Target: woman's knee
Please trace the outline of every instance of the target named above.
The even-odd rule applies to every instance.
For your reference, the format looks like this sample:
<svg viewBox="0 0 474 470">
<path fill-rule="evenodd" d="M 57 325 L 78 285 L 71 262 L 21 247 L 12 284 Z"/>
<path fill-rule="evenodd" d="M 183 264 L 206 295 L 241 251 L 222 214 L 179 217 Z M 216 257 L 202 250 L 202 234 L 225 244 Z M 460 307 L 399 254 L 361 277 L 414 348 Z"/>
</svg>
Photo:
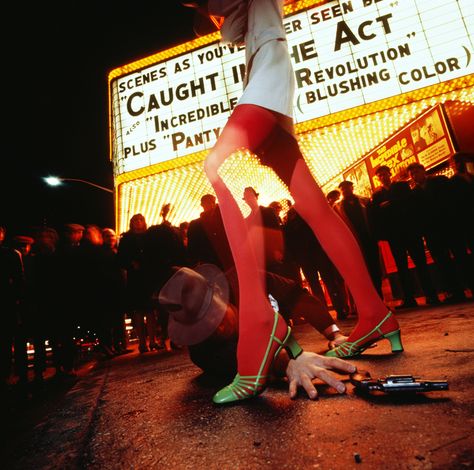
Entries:
<svg viewBox="0 0 474 470">
<path fill-rule="evenodd" d="M 205 171 L 207 177 L 212 181 L 214 178 L 218 176 L 218 170 L 220 166 L 220 164 L 218 160 L 213 152 L 210 152 L 206 158 L 204 162 L 204 173 Z"/>
</svg>

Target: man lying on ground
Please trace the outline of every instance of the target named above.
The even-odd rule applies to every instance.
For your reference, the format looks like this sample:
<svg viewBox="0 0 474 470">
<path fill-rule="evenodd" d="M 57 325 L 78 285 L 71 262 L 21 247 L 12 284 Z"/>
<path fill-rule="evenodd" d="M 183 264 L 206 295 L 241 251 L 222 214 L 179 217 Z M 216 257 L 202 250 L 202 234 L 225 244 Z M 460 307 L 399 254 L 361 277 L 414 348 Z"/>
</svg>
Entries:
<svg viewBox="0 0 474 470">
<path fill-rule="evenodd" d="M 201 264 L 192 269 L 185 267 L 175 268 L 174 273 L 158 293 L 158 301 L 169 313 L 168 333 L 174 343 L 187 347 L 192 362 L 207 373 L 223 377 L 233 377 L 237 369 L 236 354 L 238 335 L 238 311 L 235 305 L 229 301 L 229 280 L 215 265 Z M 272 372 L 275 377 L 287 378 L 289 385 L 289 392 L 291 399 L 296 397 L 298 387 L 303 386 L 310 399 L 315 399 L 318 393 L 312 381 L 317 378 L 334 388 L 340 393 L 344 393 L 346 389 L 344 383 L 328 371 L 334 371 L 344 374 L 356 372 L 356 367 L 344 360 L 319 355 L 312 352 L 303 352 L 295 359 L 290 359 L 283 349 L 273 363 Z M 291 289 L 287 282 L 277 278 L 272 278 L 272 283 L 267 281 L 267 287 L 272 297 L 290 305 L 305 306 L 307 316 L 313 314 L 312 310 L 318 306 L 311 299 L 311 294 L 304 290 Z M 324 326 L 326 322 L 334 323 L 332 316 L 319 324 L 332 335 L 339 330 L 327 329 L 331 324 Z"/>
</svg>

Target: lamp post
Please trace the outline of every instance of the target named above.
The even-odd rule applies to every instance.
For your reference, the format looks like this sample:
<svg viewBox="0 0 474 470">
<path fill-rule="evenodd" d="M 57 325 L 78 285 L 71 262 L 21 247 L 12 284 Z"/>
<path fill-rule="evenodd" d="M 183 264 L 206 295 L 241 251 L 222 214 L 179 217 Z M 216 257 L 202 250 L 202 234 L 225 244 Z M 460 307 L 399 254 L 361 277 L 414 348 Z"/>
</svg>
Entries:
<svg viewBox="0 0 474 470">
<path fill-rule="evenodd" d="M 50 176 L 48 177 L 43 178 L 46 183 L 51 186 L 56 186 L 60 185 L 64 182 L 69 181 L 74 182 L 78 182 L 86 184 L 102 190 L 113 194 L 115 192 L 111 189 L 86 180 L 74 178 L 67 178 Z"/>
</svg>

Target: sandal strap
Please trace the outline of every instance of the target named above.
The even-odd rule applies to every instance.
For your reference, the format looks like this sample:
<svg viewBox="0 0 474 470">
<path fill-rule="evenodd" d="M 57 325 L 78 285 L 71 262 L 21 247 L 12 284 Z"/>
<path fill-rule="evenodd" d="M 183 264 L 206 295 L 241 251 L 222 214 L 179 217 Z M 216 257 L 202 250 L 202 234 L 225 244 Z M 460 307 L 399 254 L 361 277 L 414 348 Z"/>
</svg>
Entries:
<svg viewBox="0 0 474 470">
<path fill-rule="evenodd" d="M 355 341 L 351 342 L 347 341 L 340 345 L 334 350 L 338 357 L 344 357 L 357 355 L 363 352 L 370 345 L 363 345 L 364 341 L 376 332 L 383 336 L 383 333 L 380 329 L 383 324 L 392 316 L 392 312 L 390 310 L 388 313 L 379 324 L 375 326 L 372 330 L 365 335 Z"/>
</svg>

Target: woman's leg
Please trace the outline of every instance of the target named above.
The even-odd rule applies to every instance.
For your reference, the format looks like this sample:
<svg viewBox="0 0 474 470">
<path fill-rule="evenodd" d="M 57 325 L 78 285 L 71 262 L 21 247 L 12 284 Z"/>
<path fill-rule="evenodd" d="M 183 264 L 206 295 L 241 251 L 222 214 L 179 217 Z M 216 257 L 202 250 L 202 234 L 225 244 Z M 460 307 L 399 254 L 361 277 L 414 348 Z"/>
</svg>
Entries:
<svg viewBox="0 0 474 470">
<path fill-rule="evenodd" d="M 217 142 L 205 161 L 205 172 L 216 193 L 229 243 L 235 262 L 239 286 L 239 339 L 237 351 L 238 371 L 240 375 L 256 375 L 263 360 L 274 321 L 274 314 L 266 294 L 264 271 L 263 240 L 262 234 L 256 239 L 248 233 L 247 226 L 240 209 L 231 192 L 218 173 L 219 168 L 227 158 L 239 149 L 244 148 L 254 152 L 268 137 L 275 126 L 276 118 L 269 110 L 253 105 L 240 105 L 233 112 Z M 278 323 L 277 335 L 280 339 L 285 336 L 287 326 L 283 321 Z"/>
<path fill-rule="evenodd" d="M 388 310 L 374 287 L 358 244 L 350 230 L 340 217 L 334 212 L 312 175 L 299 149 L 297 141 L 290 135 L 282 130 L 279 136 L 273 140 L 272 147 L 266 160 L 280 177 L 288 186 L 295 201 L 295 208 L 310 226 L 328 255 L 346 282 L 353 297 L 358 311 L 358 323 L 349 337 L 349 341 L 356 340 L 368 332 L 382 320 L 387 314 Z"/>
</svg>

